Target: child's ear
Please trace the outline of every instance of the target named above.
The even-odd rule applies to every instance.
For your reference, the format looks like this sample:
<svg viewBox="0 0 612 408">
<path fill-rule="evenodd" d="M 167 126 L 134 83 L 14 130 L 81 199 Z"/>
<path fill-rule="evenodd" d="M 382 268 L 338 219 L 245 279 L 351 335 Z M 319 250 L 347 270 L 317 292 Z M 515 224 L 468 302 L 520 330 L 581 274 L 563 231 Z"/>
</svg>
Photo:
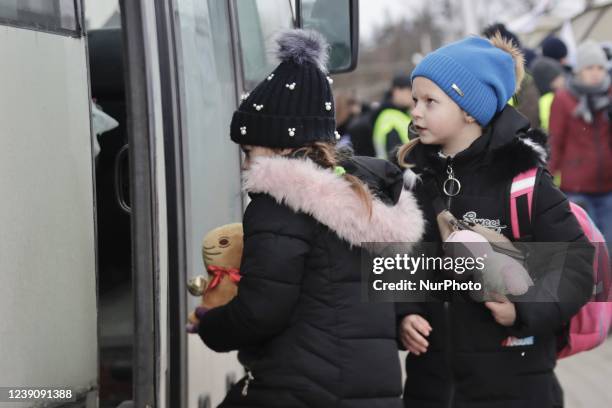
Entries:
<svg viewBox="0 0 612 408">
<path fill-rule="evenodd" d="M 476 122 L 476 120 L 466 112 L 464 111 L 463 113 L 465 122 L 469 124 L 472 124 Z"/>
</svg>

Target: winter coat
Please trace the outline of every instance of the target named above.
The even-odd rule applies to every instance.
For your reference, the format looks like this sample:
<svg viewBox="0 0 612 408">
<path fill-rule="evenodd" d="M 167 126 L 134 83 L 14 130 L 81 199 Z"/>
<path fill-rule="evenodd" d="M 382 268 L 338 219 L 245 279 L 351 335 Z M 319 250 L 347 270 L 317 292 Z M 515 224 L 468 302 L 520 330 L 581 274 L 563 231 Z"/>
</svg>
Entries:
<svg viewBox="0 0 612 408">
<path fill-rule="evenodd" d="M 543 127 L 540 118 L 540 109 L 539 102 L 540 94 L 533 78 L 530 74 L 526 74 L 521 84 L 521 88 L 516 96 L 516 102 L 513 97 L 509 102 L 513 106 L 528 119 L 532 127 L 536 128 L 539 127 Z"/>
<path fill-rule="evenodd" d="M 305 159 L 276 157 L 256 159 L 245 174 L 244 186 L 252 198 L 244 215 L 244 248 L 238 294 L 228 305 L 207 311 L 199 326 L 199 335 L 212 350 L 223 352 L 237 349 L 249 373 L 231 389 L 221 407 L 314 407 L 401 408 L 401 374 L 396 339 L 395 311 L 392 303 L 367 304 L 361 297 L 360 247 L 362 242 L 417 241 L 425 228 L 422 216 L 411 193 L 403 190 L 401 171 L 388 163 L 372 158 L 355 159 L 345 165 L 347 170 L 365 179 L 373 192 L 377 194 L 370 219 L 363 204 L 345 179 Z"/>
<path fill-rule="evenodd" d="M 551 407 L 560 394 L 554 375 L 556 343 L 555 335 L 588 298 L 592 289 L 591 249 L 569 208 L 567 199 L 553 184 L 550 175 L 544 171 L 535 190 L 532 240 L 536 242 L 582 241 L 582 248 L 569 250 L 558 291 L 574 301 L 565 303 L 553 302 L 530 303 L 515 302 L 517 317 L 515 325 L 508 328 L 498 324 L 483 303 L 475 303 L 466 292 L 447 292 L 435 302 L 421 303 L 398 303 L 398 324 L 407 314 L 419 314 L 429 321 L 433 329 L 428 339 L 429 345 L 427 352 L 419 356 L 409 354 L 406 360 L 405 406 L 410 408 L 467 407 L 508 408 Z M 457 218 L 489 226 L 512 239 L 508 208 L 510 183 L 514 176 L 536 166 L 543 167 L 545 151 L 541 145 L 546 136 L 536 130 L 529 130 L 529 122 L 512 107 L 506 107 L 471 146 L 451 159 L 439 156 L 439 146 L 418 145 L 409 155 L 409 162 L 417 165 L 413 170 L 421 176 L 415 191 L 419 203 L 424 210 L 427 225 L 424 242 L 441 242 L 431 202 L 433 198 L 428 185 L 440 189 L 447 175 L 446 169 L 450 164 L 462 187 L 458 195 L 449 200 L 450 210 Z M 443 252 L 438 244 L 435 255 L 440 256 Z"/>
<path fill-rule="evenodd" d="M 350 137 L 352 147 L 355 155 L 360 156 L 376 157 L 376 153 L 374 147 L 372 137 L 374 125 L 374 121 L 378 112 L 377 110 L 368 110 L 363 112 L 353 120 L 351 121 L 346 130 L 346 132 Z"/>
<path fill-rule="evenodd" d="M 553 174 L 561 172 L 561 189 L 568 192 L 581 193 L 603 193 L 612 191 L 612 130 L 608 114 L 605 110 L 597 113 L 592 124 L 588 124 L 580 117 L 574 117 L 573 113 L 579 101 L 567 90 L 560 90 L 556 94 L 552 104 L 550 120 L 550 134 L 551 154 L 550 169 Z"/>
<path fill-rule="evenodd" d="M 411 122 L 411 117 L 407 111 L 407 109 L 403 109 L 395 105 L 389 101 L 384 101 L 375 117 L 372 137 L 372 141 L 376 153 L 376 157 L 384 159 L 392 158 L 400 145 L 408 142 L 409 138 L 408 132 L 408 128 Z"/>
</svg>

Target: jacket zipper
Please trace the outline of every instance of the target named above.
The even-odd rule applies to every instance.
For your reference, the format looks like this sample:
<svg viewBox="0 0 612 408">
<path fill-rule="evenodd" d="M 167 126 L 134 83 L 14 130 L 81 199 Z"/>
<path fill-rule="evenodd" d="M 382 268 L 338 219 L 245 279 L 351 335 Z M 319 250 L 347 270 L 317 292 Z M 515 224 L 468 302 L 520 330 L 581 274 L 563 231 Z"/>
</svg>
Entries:
<svg viewBox="0 0 612 408">
<path fill-rule="evenodd" d="M 447 198 L 446 206 L 449 211 L 451 210 L 452 198 L 455 196 L 453 195 L 446 194 L 446 192 L 444 189 L 445 183 L 450 182 L 449 185 L 452 185 L 453 182 L 450 180 L 454 180 L 458 181 L 455 177 L 453 166 L 453 160 L 452 156 L 447 158 L 447 162 L 446 169 L 447 177 L 443 182 L 443 190 Z M 459 193 L 459 191 L 455 194 L 455 195 Z"/>
<path fill-rule="evenodd" d="M 445 321 L 447 332 L 446 340 L 447 358 L 447 365 L 450 381 L 450 386 L 448 403 L 447 407 L 452 408 L 454 405 L 455 390 L 454 373 L 452 359 L 453 350 L 452 349 L 452 328 L 451 305 L 449 300 L 444 302 Z M 453 167 L 453 158 L 448 156 L 446 170 L 447 176 L 446 183 L 450 180 L 455 179 L 455 175 Z M 452 212 L 451 208 L 454 195 L 449 195 L 445 193 L 447 196 L 447 209 Z M 455 195 L 459 193 L 458 190 Z"/>
</svg>

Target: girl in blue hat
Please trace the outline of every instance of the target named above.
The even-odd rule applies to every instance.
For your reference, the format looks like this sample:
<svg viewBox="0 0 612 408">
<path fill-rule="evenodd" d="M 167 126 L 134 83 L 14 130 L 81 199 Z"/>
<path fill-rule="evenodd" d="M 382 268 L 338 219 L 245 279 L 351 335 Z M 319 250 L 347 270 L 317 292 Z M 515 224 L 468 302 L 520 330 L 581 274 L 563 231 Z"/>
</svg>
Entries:
<svg viewBox="0 0 612 408">
<path fill-rule="evenodd" d="M 498 35 L 489 40 L 472 37 L 445 46 L 426 56 L 412 73 L 414 105 L 411 130 L 419 136 L 399 149 L 398 160 L 407 170 L 405 177 L 415 183 L 415 193 L 428 221 L 424 241 L 438 243 L 436 255 L 442 255 L 441 236 L 436 223 L 437 212 L 432 204 L 436 199 L 458 219 L 488 227 L 512 240 L 513 236 L 508 208 L 511 183 L 514 177 L 532 168 L 538 168 L 531 217 L 531 232 L 527 240 L 539 242 L 587 242 L 569 207 L 566 197 L 554 186 L 550 175 L 546 170 L 546 135 L 531 128 L 528 120 L 507 103 L 516 91 L 524 75 L 523 56 L 515 46 Z M 559 334 L 569 320 L 589 298 L 592 289 L 591 246 L 585 243 L 586 250 L 565 250 L 565 268 L 561 271 L 558 292 L 538 296 L 538 303 L 522 302 L 520 297 L 495 296 L 496 301 L 477 303 L 465 292 L 446 292 L 429 303 L 401 303 L 397 304 L 400 341 L 409 352 L 406 362 L 407 378 L 404 393 L 405 407 L 522 407 L 546 407 L 561 406 L 561 391 L 554 375 Z M 539 288 L 539 276 L 533 276 L 536 283 L 527 295 Z"/>
</svg>

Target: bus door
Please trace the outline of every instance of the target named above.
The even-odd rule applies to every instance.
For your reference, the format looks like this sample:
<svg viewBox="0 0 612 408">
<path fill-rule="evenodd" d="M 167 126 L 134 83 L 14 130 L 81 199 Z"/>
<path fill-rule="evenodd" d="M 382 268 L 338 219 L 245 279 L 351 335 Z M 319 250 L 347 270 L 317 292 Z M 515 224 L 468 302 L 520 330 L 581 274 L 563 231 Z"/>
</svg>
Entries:
<svg viewBox="0 0 612 408">
<path fill-rule="evenodd" d="M 0 386 L 5 387 L 58 389 L 70 389 L 74 401 L 65 405 L 95 408 L 97 389 L 97 330 L 94 183 L 94 157 L 90 118 L 91 104 L 81 1 L 45 0 L 13 0 L 0 2 L 0 89 L 0 121 L 2 128 L 0 135 L 0 312 L 2 323 L 0 330 Z M 8 401 L 5 392 L 0 403 L 12 402 L 10 406 L 35 406 L 42 401 Z"/>
</svg>

